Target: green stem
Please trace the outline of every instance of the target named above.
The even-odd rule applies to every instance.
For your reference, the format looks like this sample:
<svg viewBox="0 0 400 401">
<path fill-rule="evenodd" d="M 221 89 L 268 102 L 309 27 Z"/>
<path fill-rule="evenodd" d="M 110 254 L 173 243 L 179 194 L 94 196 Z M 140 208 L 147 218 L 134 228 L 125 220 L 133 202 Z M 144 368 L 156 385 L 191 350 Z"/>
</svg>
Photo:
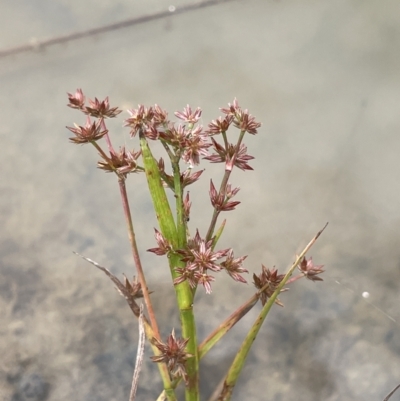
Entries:
<svg viewBox="0 0 400 401">
<path fill-rule="evenodd" d="M 185 393 L 186 401 L 199 401 L 199 361 L 196 326 L 193 308 L 193 292 L 186 280 L 184 282 L 174 286 L 176 294 L 179 311 L 182 330 L 182 337 L 189 340 L 186 347 L 186 352 L 191 354 L 194 356 L 186 360 L 186 366 L 185 364 L 188 380 L 185 389 Z M 181 267 L 185 264 L 181 260 L 179 255 L 170 254 L 170 266 L 173 279 L 176 277 L 175 267 Z"/>
<path fill-rule="evenodd" d="M 181 283 L 186 285 L 181 289 L 181 285 L 175 286 L 180 314 L 182 329 L 182 334 L 183 338 L 190 338 L 186 348 L 187 352 L 194 356 L 186 361 L 186 367 L 188 378 L 188 383 L 185 389 L 186 401 L 195 401 L 199 399 L 199 363 L 196 328 L 193 310 L 193 290 L 185 283 Z M 186 224 L 183 203 L 183 189 L 181 183 L 181 179 L 179 165 L 179 160 L 172 160 L 172 165 L 174 177 L 174 189 L 176 201 L 177 224 L 178 248 L 185 248 L 187 243 L 186 230 L 187 226 Z M 182 265 L 179 257 L 175 258 L 171 257 L 171 270 Z"/>
<path fill-rule="evenodd" d="M 146 174 L 149 189 L 160 228 L 163 235 L 169 242 L 173 249 L 178 249 L 183 237 L 179 237 L 165 191 L 161 181 L 160 173 L 156 162 L 147 143 L 146 139 L 142 133 L 140 133 L 140 142 L 143 158 L 143 162 Z M 195 320 L 193 312 L 193 295 L 189 285 L 186 281 L 182 283 L 174 286 L 176 293 L 182 327 L 182 334 L 183 338 L 190 338 L 186 347 L 186 351 L 194 356 L 186 361 L 186 366 L 188 378 L 188 383 L 185 390 L 186 397 L 186 401 L 199 401 L 199 382 L 198 361 L 197 340 Z M 183 265 L 180 256 L 171 252 L 169 261 L 172 278 L 176 277 L 175 268 Z M 185 234 L 184 241 L 186 241 L 186 232 Z"/>
<path fill-rule="evenodd" d="M 198 351 L 199 359 L 202 359 L 225 335 L 228 331 L 250 311 L 257 302 L 259 298 L 258 292 L 243 304 L 236 310 L 227 318 L 211 333 L 202 342 L 198 347 Z M 176 388 L 179 383 L 181 382 L 182 378 L 175 378 L 172 383 L 172 387 Z M 164 392 L 162 392 L 156 401 L 163 399 Z"/>
<path fill-rule="evenodd" d="M 183 190 L 181 180 L 180 170 L 179 165 L 179 161 L 173 161 L 172 164 L 174 179 L 174 190 L 176 202 L 177 223 L 178 245 L 179 248 L 185 248 L 187 240 L 186 237 L 186 224 L 184 211 L 183 204 Z"/>
<path fill-rule="evenodd" d="M 248 333 L 233 361 L 225 379 L 224 385 L 220 395 L 217 401 L 229 401 L 238 378 L 244 365 L 245 360 L 256 337 L 263 323 L 276 299 L 295 269 L 302 259 L 318 238 L 326 227 L 326 224 L 323 229 L 317 233 L 317 234 L 304 249 L 293 264 L 270 298 L 268 300 L 264 306 L 249 332 Z"/>
<path fill-rule="evenodd" d="M 211 333 L 203 341 L 199 346 L 199 355 L 200 359 L 204 357 L 216 343 L 218 343 L 223 336 L 241 319 L 249 312 L 258 301 L 259 297 L 258 294 L 255 294 L 236 310 L 223 322 Z"/>
</svg>

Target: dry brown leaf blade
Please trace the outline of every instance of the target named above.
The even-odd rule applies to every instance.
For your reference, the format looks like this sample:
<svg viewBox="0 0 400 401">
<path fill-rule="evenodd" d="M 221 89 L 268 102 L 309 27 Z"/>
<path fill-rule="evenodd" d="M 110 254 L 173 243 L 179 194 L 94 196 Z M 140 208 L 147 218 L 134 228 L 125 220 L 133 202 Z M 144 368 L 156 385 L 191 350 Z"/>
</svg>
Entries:
<svg viewBox="0 0 400 401">
<path fill-rule="evenodd" d="M 129 284 L 130 288 L 125 287 L 118 278 L 114 275 L 106 268 L 100 265 L 95 261 L 80 254 L 76 252 L 72 252 L 79 256 L 96 267 L 107 275 L 116 286 L 117 290 L 126 300 L 131 309 L 137 318 L 140 316 L 140 309 L 138 305 L 135 300 L 135 298 L 129 289 L 133 287 Z M 125 277 L 126 281 L 129 281 L 126 279 Z"/>
<path fill-rule="evenodd" d="M 139 332 L 138 347 L 136 361 L 133 376 L 131 389 L 129 401 L 133 401 L 135 400 L 138 384 L 140 371 L 141 371 L 144 356 L 145 338 L 145 330 L 144 325 L 143 308 L 143 304 L 140 305 L 139 326 Z"/>
</svg>

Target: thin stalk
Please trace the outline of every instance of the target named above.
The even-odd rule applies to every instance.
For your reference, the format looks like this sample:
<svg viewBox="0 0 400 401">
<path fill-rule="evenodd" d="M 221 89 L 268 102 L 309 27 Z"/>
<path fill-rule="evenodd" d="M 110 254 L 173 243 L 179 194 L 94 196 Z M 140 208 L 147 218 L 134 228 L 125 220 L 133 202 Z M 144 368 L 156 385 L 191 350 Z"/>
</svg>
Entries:
<svg viewBox="0 0 400 401">
<path fill-rule="evenodd" d="M 242 305 L 236 310 L 226 319 L 211 333 L 207 336 L 199 346 L 199 359 L 203 358 L 217 342 L 219 342 L 222 337 L 240 320 L 249 312 L 258 301 L 259 298 L 258 293 L 256 293 Z"/>
<path fill-rule="evenodd" d="M 220 238 L 224 230 L 226 223 L 226 218 L 222 223 L 220 227 L 217 231 L 215 235 L 213 240 L 213 244 L 212 248 L 214 251 L 214 249 Z"/>
<path fill-rule="evenodd" d="M 123 208 L 126 221 L 128 228 L 128 234 L 134 261 L 143 293 L 143 295 L 150 322 L 150 326 L 152 329 L 152 335 L 160 341 L 160 334 L 159 330 L 147 285 L 140 259 L 132 220 L 130 210 L 128 198 L 126 190 L 125 179 L 119 178 L 119 184 Z M 169 373 L 166 365 L 161 363 L 159 368 L 163 382 L 163 385 L 169 401 L 176 401 L 176 397 L 172 387 Z M 152 347 L 154 352 L 156 347 Z M 152 337 L 148 337 L 150 341 Z"/>
<path fill-rule="evenodd" d="M 400 385 L 397 385 L 385 398 L 383 401 L 388 401 L 391 397 L 400 387 Z"/>
<path fill-rule="evenodd" d="M 91 143 L 98 151 L 103 158 L 108 162 L 110 167 L 118 174 L 116 170 L 111 161 L 111 160 L 105 153 L 102 149 L 97 143 L 96 141 L 91 141 Z"/>
<path fill-rule="evenodd" d="M 179 161 L 172 163 L 173 172 L 174 176 L 174 190 L 176 202 L 177 225 L 178 243 L 178 248 L 183 248 L 186 244 L 186 224 L 184 211 L 183 204 L 183 189 L 181 183 L 181 178 L 179 165 Z"/>
<path fill-rule="evenodd" d="M 221 182 L 219 192 L 220 194 L 224 192 L 235 163 L 238 151 L 246 131 L 241 131 L 239 137 L 238 141 L 236 145 L 236 151 L 229 162 L 226 160 L 226 166 L 224 176 Z M 214 231 L 218 218 L 220 211 L 214 208 L 214 210 L 210 225 L 206 237 L 206 241 L 208 241 L 212 238 Z M 226 149 L 228 149 L 229 144 L 227 143 L 226 133 L 223 133 L 224 140 Z"/>
<path fill-rule="evenodd" d="M 104 135 L 104 137 L 106 142 L 109 150 L 111 154 L 116 154 L 111 142 L 108 132 Z M 105 130 L 107 129 L 105 123 L 104 118 L 100 118 L 101 129 Z"/>
<path fill-rule="evenodd" d="M 316 241 L 326 227 L 326 224 L 309 243 L 297 258 L 289 270 L 272 295 L 267 301 L 242 344 L 229 369 L 225 379 L 224 386 L 218 399 L 218 401 L 229 401 L 238 378 L 244 365 L 245 360 L 256 337 L 264 321 L 276 299 L 297 266 L 308 251 Z"/>
<path fill-rule="evenodd" d="M 125 179 L 119 179 L 119 185 L 124 213 L 128 229 L 128 234 L 134 261 L 143 293 L 144 299 L 149 317 L 151 326 L 153 329 L 154 334 L 157 339 L 160 340 L 159 328 L 156 320 L 145 277 L 141 263 L 137 246 L 136 238 L 130 211 L 129 203 L 126 190 Z"/>
</svg>

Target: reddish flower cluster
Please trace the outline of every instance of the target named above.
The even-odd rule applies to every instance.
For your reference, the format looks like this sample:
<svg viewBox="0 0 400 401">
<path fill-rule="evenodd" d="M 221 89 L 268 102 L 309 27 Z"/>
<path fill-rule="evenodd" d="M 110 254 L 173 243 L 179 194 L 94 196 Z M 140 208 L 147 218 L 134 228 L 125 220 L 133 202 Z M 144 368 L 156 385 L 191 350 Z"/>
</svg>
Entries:
<svg viewBox="0 0 400 401">
<path fill-rule="evenodd" d="M 141 154 L 141 151 L 136 152 L 132 150 L 133 151 L 127 151 L 123 146 L 118 153 L 112 151 L 109 158 L 105 158 L 103 154 L 100 154 L 103 158 L 104 161 L 99 161 L 97 167 L 108 172 L 116 172 L 120 175 L 126 177 L 128 173 L 142 171 L 142 170 L 138 168 L 137 160 Z"/>
<path fill-rule="evenodd" d="M 275 291 L 282 280 L 286 276 L 283 274 L 278 274 L 278 270 L 274 268 L 271 270 L 262 265 L 262 271 L 260 275 L 253 274 L 254 284 L 257 289 L 260 290 L 260 297 L 263 306 L 266 303 L 268 298 L 270 298 Z M 283 305 L 277 298 L 275 301 L 278 305 L 283 306 Z M 281 292 L 288 290 L 286 289 L 282 289 Z"/>
<path fill-rule="evenodd" d="M 81 111 L 88 116 L 85 126 L 66 127 L 76 136 L 69 138 L 71 142 L 79 144 L 92 143 L 98 149 L 103 160 L 98 162 L 98 168 L 105 170 L 107 172 L 115 172 L 121 177 L 126 177 L 128 173 L 132 172 L 143 171 L 138 167 L 137 160 L 142 152 L 128 151 L 123 146 L 118 153 L 114 150 L 108 137 L 108 131 L 105 125 L 104 119 L 116 117 L 122 111 L 115 107 L 110 107 L 109 101 L 108 97 L 101 101 L 96 98 L 94 100 L 88 99 L 89 106 L 86 106 L 86 98 L 80 88 L 74 94 L 68 93 L 69 102 L 68 106 Z M 109 157 L 104 152 L 95 142 L 103 137 L 105 137 L 109 148 Z M 91 122 L 90 116 L 97 118 L 97 121 Z"/>
<path fill-rule="evenodd" d="M 165 239 L 163 235 L 156 229 L 154 229 L 155 233 L 155 238 L 158 245 L 158 247 L 149 249 L 146 251 L 154 253 L 159 256 L 162 256 L 168 254 L 172 249 L 167 239 Z"/>
<path fill-rule="evenodd" d="M 212 145 L 216 153 L 206 157 L 204 159 L 211 161 L 213 163 L 218 163 L 225 162 L 228 170 L 232 170 L 232 162 L 237 167 L 244 171 L 245 170 L 254 170 L 250 165 L 246 162 L 255 158 L 247 153 L 247 147 L 242 143 L 237 151 L 237 145 L 232 144 L 228 144 L 228 147 L 223 147 L 212 138 L 211 137 Z"/>
<path fill-rule="evenodd" d="M 242 267 L 243 260 L 244 261 L 247 257 L 247 255 L 235 259 L 233 254 L 233 250 L 231 249 L 230 249 L 227 254 L 226 259 L 225 261 L 221 262 L 221 267 L 223 267 L 228 274 L 236 281 L 244 283 L 247 283 L 243 276 L 242 276 L 238 273 L 248 273 L 248 270 Z"/>
<path fill-rule="evenodd" d="M 212 121 L 208 126 L 208 130 L 203 132 L 202 125 L 197 125 L 203 113 L 200 108 L 193 110 L 189 104 L 183 110 L 174 113 L 176 117 L 183 121 L 186 125 L 171 123 L 168 117 L 168 113 L 156 104 L 150 108 L 139 104 L 137 109 L 128 110 L 130 117 L 125 120 L 125 126 L 130 127 L 130 135 L 134 136 L 140 133 L 150 140 L 161 140 L 167 151 L 171 151 L 170 157 L 174 157 L 176 161 L 183 160 L 192 167 L 199 164 L 201 157 L 214 163 L 226 163 L 226 170 L 231 171 L 234 165 L 243 170 L 253 170 L 247 162 L 254 158 L 247 154 L 247 147 L 239 142 L 235 144 L 227 142 L 226 133 L 232 123 L 243 132 L 255 134 L 260 125 L 246 110 L 242 110 L 235 98 L 233 104 L 228 104 L 228 108 L 221 109 L 225 116 Z M 77 89 L 74 94 L 68 93 L 69 107 L 79 110 L 88 116 L 85 126 L 66 127 L 76 136 L 70 138 L 71 142 L 79 144 L 93 143 L 105 136 L 110 153 L 110 158 L 102 154 L 103 160 L 98 163 L 99 168 L 109 171 L 113 171 L 124 175 L 128 172 L 137 171 L 136 166 L 137 154 L 133 151 L 129 153 L 124 148 L 117 154 L 112 147 L 104 121 L 107 118 L 114 118 L 122 112 L 119 108 L 110 106 L 108 96 L 103 100 L 86 98 L 81 89 Z M 190 169 L 181 174 L 181 180 L 183 188 L 197 181 L 202 172 L 191 173 Z M 168 175 L 160 168 L 162 178 L 169 187 L 173 188 L 173 177 Z M 224 145 L 219 144 L 212 136 L 219 134 L 224 134 Z M 215 154 L 209 155 L 208 149 L 212 146 Z M 99 119 L 92 123 L 89 116 Z"/>
<path fill-rule="evenodd" d="M 83 144 L 96 141 L 100 139 L 109 132 L 107 129 L 102 129 L 101 123 L 100 121 L 96 121 L 92 123 L 88 115 L 85 126 L 79 126 L 74 123 L 75 127 L 67 127 L 71 132 L 75 134 L 75 137 L 69 138 L 71 142 L 78 144 Z"/>
<path fill-rule="evenodd" d="M 180 179 L 181 187 L 184 188 L 196 182 L 205 170 L 201 170 L 193 172 L 192 168 L 188 168 L 180 173 Z M 161 157 L 158 162 L 158 166 L 160 173 L 162 179 L 165 185 L 171 189 L 174 190 L 175 185 L 174 178 L 172 175 L 166 173 L 164 161 Z"/>
<path fill-rule="evenodd" d="M 246 273 L 249 271 L 242 267 L 243 262 L 246 258 L 246 256 L 234 259 L 233 249 L 227 249 L 219 251 L 213 251 L 213 240 L 206 241 L 200 237 L 198 230 L 195 237 L 188 240 L 187 248 L 174 251 L 181 256 L 181 261 L 185 263 L 185 267 L 176 267 L 175 270 L 178 275 L 174 281 L 175 286 L 187 280 L 191 288 L 195 288 L 199 285 L 203 285 L 207 293 L 211 293 L 211 283 L 216 280 L 212 275 L 208 274 L 208 271 L 218 272 L 224 269 L 235 281 L 246 283 L 246 281 L 240 273 Z M 158 246 L 147 250 L 160 256 L 172 252 L 171 246 L 158 230 L 155 230 L 155 236 Z M 226 260 L 220 261 L 223 257 Z"/>
<path fill-rule="evenodd" d="M 83 93 L 81 89 L 77 89 L 75 94 L 68 93 L 69 102 L 68 106 L 74 109 L 79 109 L 84 113 L 93 117 L 102 119 L 107 118 L 114 118 L 123 111 L 116 108 L 118 107 L 111 108 L 109 104 L 109 100 L 107 96 L 103 101 L 99 101 L 96 97 L 94 100 L 88 99 L 89 105 L 91 106 L 85 106 L 86 98 Z"/>
<path fill-rule="evenodd" d="M 230 184 L 227 184 L 224 191 L 217 192 L 212 180 L 210 182 L 210 189 L 209 193 L 211 201 L 212 206 L 218 211 L 227 211 L 234 210 L 236 206 L 241 203 L 238 201 L 230 201 L 231 197 L 232 198 L 239 192 L 240 188 L 236 188 L 232 189 Z"/>
<path fill-rule="evenodd" d="M 192 288 L 196 288 L 199 284 L 203 285 L 207 293 L 211 293 L 211 282 L 215 281 L 214 277 L 208 274 L 209 269 L 210 271 L 217 272 L 221 270 L 221 266 L 217 261 L 228 254 L 229 249 L 214 252 L 212 248 L 213 242 L 212 240 L 206 241 L 200 237 L 198 230 L 195 236 L 193 239 L 189 239 L 186 249 L 177 250 L 176 252 L 181 256 L 181 261 L 185 263 L 185 267 L 175 268 L 175 270 L 179 276 L 174 281 L 175 285 L 187 280 L 189 284 Z"/>
<path fill-rule="evenodd" d="M 285 276 L 282 274 L 278 274 L 278 270 L 274 268 L 271 270 L 262 265 L 262 271 L 260 275 L 253 274 L 254 284 L 259 291 L 259 295 L 263 305 L 266 303 L 267 299 L 271 297 Z M 301 271 L 301 274 L 292 278 L 286 282 L 288 284 L 304 277 L 312 281 L 324 281 L 318 275 L 324 272 L 321 265 L 314 265 L 311 256 L 308 261 L 304 256 L 297 268 Z M 275 301 L 278 305 L 283 306 L 283 305 L 277 298 Z M 280 291 L 281 292 L 287 291 L 289 289 L 285 288 Z"/>
<path fill-rule="evenodd" d="M 174 112 L 175 116 L 189 124 L 194 124 L 198 122 L 201 116 L 202 112 L 201 108 L 197 108 L 193 113 L 191 108 L 188 104 L 184 109 L 183 112 Z"/>
<path fill-rule="evenodd" d="M 126 289 L 126 290 L 133 299 L 143 298 L 143 291 L 141 285 L 141 284 L 135 276 L 134 276 L 131 283 L 126 276 L 125 278 L 124 276 L 124 285 Z"/>
<path fill-rule="evenodd" d="M 146 108 L 142 105 L 138 105 L 138 109 L 129 110 L 130 117 L 125 121 L 125 125 L 131 128 L 130 135 L 135 136 L 139 131 L 148 138 L 154 140 L 161 139 L 164 144 L 169 146 L 174 150 L 175 154 L 191 165 L 198 165 L 200 161 L 200 156 L 204 156 L 208 155 L 207 150 L 211 145 L 207 142 L 207 135 L 203 133 L 201 126 L 194 126 L 198 121 L 201 115 L 201 111 L 198 107 L 193 113 L 189 105 L 185 108 L 183 112 L 176 112 L 175 115 L 189 124 L 188 126 L 179 124 L 179 125 L 172 124 L 167 118 L 167 112 L 163 110 L 158 106 Z"/>
<path fill-rule="evenodd" d="M 152 356 L 151 358 L 153 362 L 162 363 L 166 363 L 167 366 L 170 373 L 173 377 L 181 377 L 187 382 L 187 375 L 185 365 L 186 360 L 191 357 L 193 357 L 193 355 L 185 352 L 185 348 L 189 340 L 190 339 L 175 338 L 175 331 L 173 330 L 170 336 L 169 334 L 166 344 L 154 338 L 150 341 L 161 351 L 161 355 Z"/>
<path fill-rule="evenodd" d="M 221 108 L 221 111 L 229 117 L 233 117 L 233 124 L 242 131 L 247 132 L 251 134 L 257 134 L 257 130 L 261 125 L 261 123 L 256 122 L 254 117 L 248 113 L 248 110 L 242 110 L 238 103 L 235 97 L 233 104 L 228 104 L 228 108 Z"/>
<path fill-rule="evenodd" d="M 325 267 L 322 265 L 314 265 L 311 256 L 308 261 L 305 256 L 300 263 L 298 267 L 298 268 L 305 277 L 310 280 L 315 282 L 316 281 L 322 281 L 324 280 L 317 275 L 321 274 L 325 271 L 321 268 Z"/>
<path fill-rule="evenodd" d="M 225 133 L 227 132 L 233 120 L 233 116 L 229 115 L 224 118 L 220 117 L 218 119 L 211 121 L 208 126 L 209 130 L 207 131 L 210 135 L 214 135 L 218 134 Z"/>
</svg>

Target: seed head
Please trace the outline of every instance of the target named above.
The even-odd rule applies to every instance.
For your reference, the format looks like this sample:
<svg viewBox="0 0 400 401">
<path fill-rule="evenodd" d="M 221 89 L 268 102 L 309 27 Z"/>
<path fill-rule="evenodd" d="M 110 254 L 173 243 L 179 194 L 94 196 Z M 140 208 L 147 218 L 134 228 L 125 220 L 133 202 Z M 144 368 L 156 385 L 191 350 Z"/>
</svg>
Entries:
<svg viewBox="0 0 400 401">
<path fill-rule="evenodd" d="M 210 270 L 217 272 L 222 269 L 220 265 L 217 261 L 227 255 L 229 251 L 229 249 L 218 251 L 213 251 L 213 240 L 206 241 L 200 237 L 198 230 L 194 238 L 188 240 L 187 248 L 178 250 L 175 252 L 181 256 L 181 261 L 186 263 L 185 267 L 178 267 L 174 269 L 178 274 L 174 281 L 174 284 L 178 284 L 186 280 L 192 288 L 195 288 L 199 283 L 203 285 L 207 293 L 211 293 L 211 282 L 214 281 L 214 277 L 209 275 L 206 271 Z"/>
<path fill-rule="evenodd" d="M 228 116 L 233 117 L 233 121 L 234 125 L 242 131 L 245 131 L 251 134 L 257 134 L 257 130 L 261 125 L 261 123 L 256 122 L 254 117 L 248 113 L 248 110 L 242 110 L 238 103 L 235 97 L 233 104 L 228 104 L 228 108 L 222 108 L 221 111 Z"/>
<path fill-rule="evenodd" d="M 109 158 L 105 160 L 104 155 L 100 154 L 103 158 L 104 161 L 99 161 L 97 165 L 99 169 L 103 169 L 107 172 L 117 172 L 125 177 L 130 173 L 135 172 L 139 172 L 137 160 L 141 154 L 141 150 L 137 152 L 125 150 L 125 147 L 121 147 L 119 153 L 111 152 Z"/>
<path fill-rule="evenodd" d="M 236 195 L 240 188 L 231 189 L 231 184 L 227 184 L 224 191 L 217 192 L 217 191 L 211 179 L 210 182 L 210 189 L 209 193 L 211 202 L 213 207 L 218 211 L 227 211 L 234 210 L 236 206 L 241 203 L 238 201 L 228 201 Z"/>
<path fill-rule="evenodd" d="M 85 102 L 85 97 L 81 89 L 77 89 L 75 93 L 76 94 L 67 93 L 69 101 L 68 107 L 75 109 L 81 110 L 84 108 Z"/>
<path fill-rule="evenodd" d="M 238 151 L 236 145 L 229 144 L 227 149 L 215 141 L 213 137 L 212 139 L 211 137 L 212 145 L 216 153 L 203 158 L 212 162 L 210 163 L 217 163 L 226 162 L 226 170 L 232 170 L 232 163 L 234 159 L 234 165 L 242 170 L 253 170 L 253 168 L 246 162 L 255 158 L 247 154 L 247 147 L 243 144 L 241 144 Z M 233 158 L 236 152 L 237 153 L 235 159 Z"/>
<path fill-rule="evenodd" d="M 190 106 L 188 104 L 183 110 L 183 112 L 178 111 L 174 113 L 176 115 L 175 116 L 189 124 L 194 124 L 198 122 L 201 116 L 202 112 L 203 111 L 199 108 L 198 108 L 193 112 Z"/>
<path fill-rule="evenodd" d="M 163 132 L 160 132 L 160 138 L 173 148 L 176 154 L 182 155 L 182 159 L 191 166 L 200 164 L 200 156 L 208 155 L 207 149 L 211 146 L 205 139 L 205 136 L 202 131 L 202 127 L 200 126 L 190 129 L 183 125 L 176 125 L 170 124 L 169 128 Z"/>
<path fill-rule="evenodd" d="M 211 121 L 208 126 L 207 134 L 212 135 L 220 134 L 221 133 L 225 133 L 229 128 L 232 122 L 234 117 L 232 115 L 228 115 L 224 117 L 226 118 L 219 117 L 218 119 L 214 120 Z"/>
<path fill-rule="evenodd" d="M 243 261 L 248 257 L 246 256 L 234 259 L 233 251 L 231 248 L 228 253 L 225 261 L 221 262 L 221 267 L 223 267 L 228 274 L 236 281 L 244 283 L 248 283 L 245 279 L 240 273 L 248 273 L 248 270 L 242 267 Z"/>
<path fill-rule="evenodd" d="M 236 118 L 234 121 L 234 125 L 242 131 L 245 131 L 249 133 L 254 135 L 257 134 L 257 130 L 261 125 L 261 123 L 256 122 L 254 117 L 248 113 L 248 110 L 243 110 L 245 111 L 240 110 L 237 114 Z"/>
<path fill-rule="evenodd" d="M 85 107 L 84 111 L 86 115 L 87 114 L 97 118 L 114 118 L 123 111 L 116 107 L 111 108 L 109 104 L 109 98 L 107 97 L 101 101 L 96 98 L 94 100 L 88 99 L 90 106 Z"/>
<path fill-rule="evenodd" d="M 164 124 L 168 125 L 169 121 L 168 120 L 168 115 L 167 111 L 163 110 L 159 105 L 155 104 L 154 109 L 154 114 L 153 118 L 154 122 L 158 125 L 164 125 Z"/>
<path fill-rule="evenodd" d="M 149 131 L 149 127 L 153 126 L 152 125 L 152 121 L 154 116 L 154 111 L 152 107 L 146 108 L 142 105 L 138 105 L 138 109 L 127 110 L 131 117 L 125 120 L 124 126 L 127 126 L 131 128 L 130 134 L 133 138 L 140 129 L 144 132 Z"/>
<path fill-rule="evenodd" d="M 262 290 L 260 294 L 261 301 L 263 306 L 267 301 L 267 299 L 271 297 L 282 280 L 285 276 L 284 274 L 278 275 L 278 270 L 274 268 L 271 270 L 262 265 L 262 271 L 260 275 L 253 274 L 254 284 L 257 289 Z M 278 305 L 283 306 L 283 305 L 277 298 L 275 301 Z M 287 291 L 289 289 L 282 289 L 281 292 Z M 266 288 L 262 288 L 266 286 Z"/>
<path fill-rule="evenodd" d="M 167 239 L 156 229 L 154 229 L 155 231 L 155 236 L 158 246 L 157 248 L 153 248 L 146 250 L 149 252 L 155 253 L 156 255 L 161 256 L 167 254 L 171 251 L 171 247 Z"/>
<path fill-rule="evenodd" d="M 161 355 L 153 356 L 151 358 L 153 362 L 162 363 L 166 363 L 169 371 L 172 377 L 182 377 L 186 383 L 187 379 L 187 374 L 186 370 L 185 365 L 187 359 L 193 357 L 193 355 L 189 353 L 185 352 L 185 348 L 189 340 L 190 339 L 176 338 L 174 328 L 169 336 L 166 343 L 160 341 L 153 337 L 151 341 L 161 352 Z"/>
<path fill-rule="evenodd" d="M 85 126 L 79 126 L 74 124 L 75 127 L 65 127 L 76 135 L 73 137 L 69 138 L 71 142 L 78 144 L 83 144 L 92 142 L 100 139 L 109 132 L 107 129 L 102 130 L 101 123 L 100 121 L 96 121 L 92 123 L 88 115 Z"/>
<path fill-rule="evenodd" d="M 316 275 L 323 273 L 325 271 L 321 268 L 325 267 L 322 265 L 314 265 L 313 261 L 311 256 L 307 262 L 307 260 L 305 256 L 300 263 L 298 267 L 298 268 L 303 274 L 306 278 L 312 281 L 323 281 L 323 279 Z"/>
<path fill-rule="evenodd" d="M 225 114 L 229 116 L 236 117 L 236 115 L 241 109 L 236 98 L 234 98 L 234 100 L 232 104 L 228 103 L 228 108 L 221 108 L 220 110 Z"/>
<path fill-rule="evenodd" d="M 134 275 L 133 279 L 131 283 L 125 275 L 124 277 L 124 285 L 129 294 L 135 299 L 139 298 L 143 298 L 143 291 L 141 285 L 141 284 L 135 276 Z"/>
<path fill-rule="evenodd" d="M 187 186 L 192 184 L 197 181 L 204 171 L 205 170 L 201 170 L 194 172 L 192 172 L 192 169 L 188 168 L 182 173 L 181 174 L 181 182 L 184 189 Z"/>
</svg>

